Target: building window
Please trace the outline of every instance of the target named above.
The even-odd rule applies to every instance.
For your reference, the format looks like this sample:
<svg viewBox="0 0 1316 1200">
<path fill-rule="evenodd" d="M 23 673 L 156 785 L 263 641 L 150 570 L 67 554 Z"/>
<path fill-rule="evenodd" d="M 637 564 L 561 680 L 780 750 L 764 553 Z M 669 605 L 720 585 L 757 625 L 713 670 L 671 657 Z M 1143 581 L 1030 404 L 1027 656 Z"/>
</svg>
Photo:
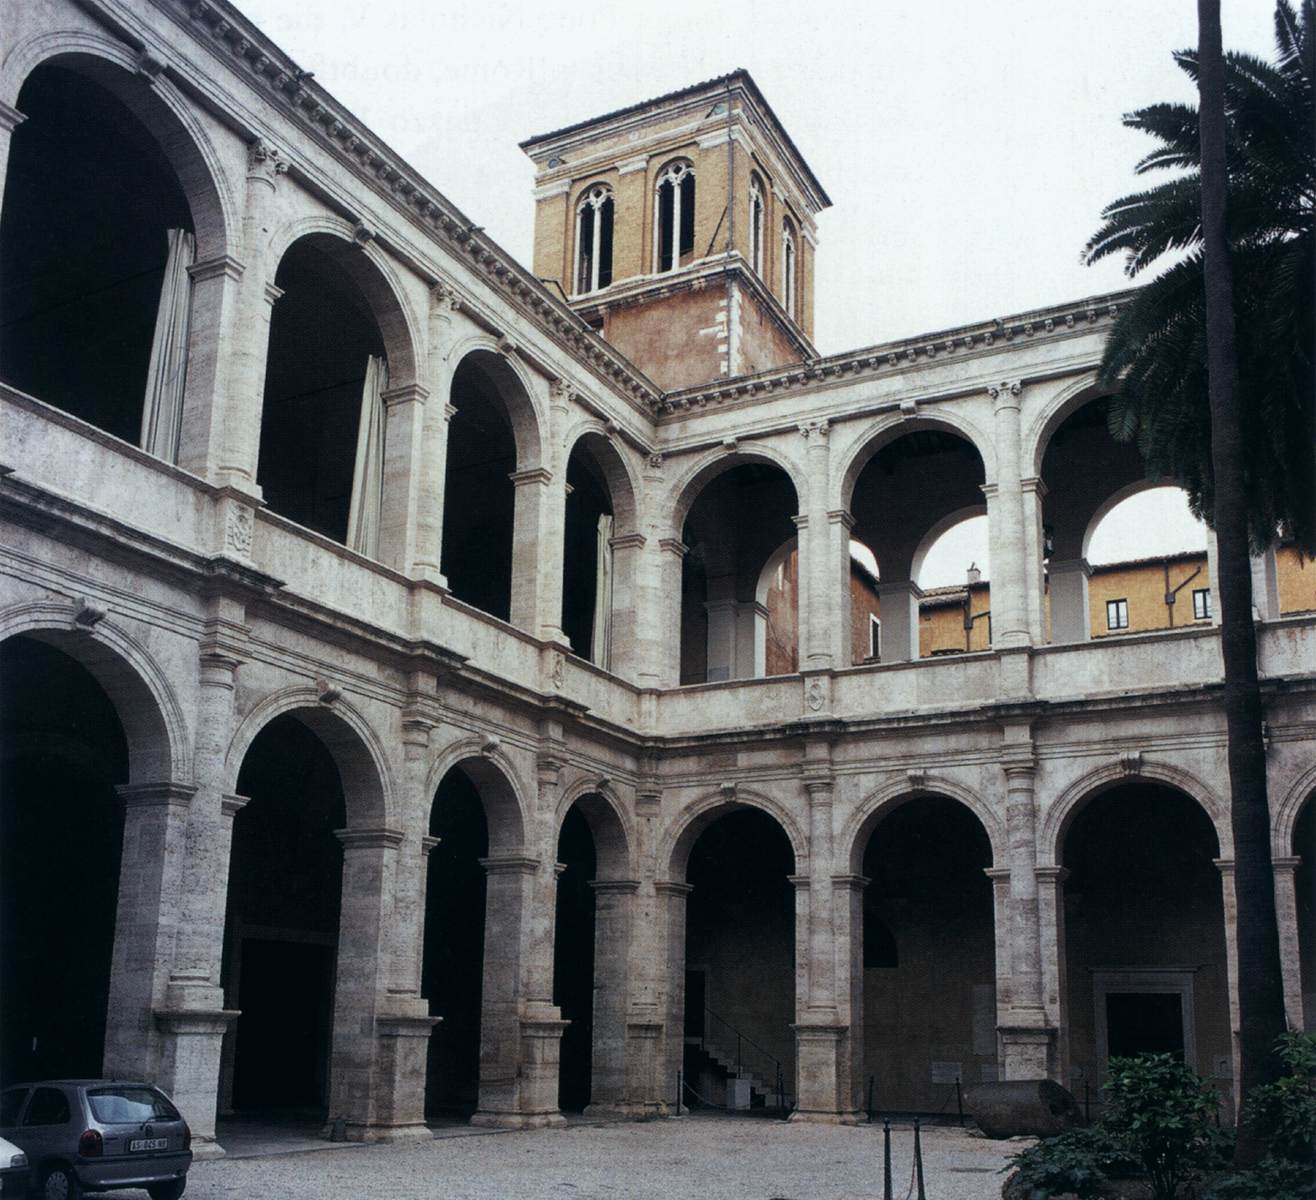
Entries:
<svg viewBox="0 0 1316 1200">
<path fill-rule="evenodd" d="M 612 279 L 612 258 L 614 203 L 611 190 L 602 184 L 588 189 L 582 197 L 577 209 L 576 236 L 577 251 L 576 294 L 584 294 L 608 287 Z"/>
<path fill-rule="evenodd" d="M 1204 620 L 1212 617 L 1210 588 L 1194 589 L 1192 595 L 1194 616 L 1195 620 Z"/>
<path fill-rule="evenodd" d="M 693 169 L 686 161 L 668 164 L 658 175 L 656 191 L 655 238 L 656 271 L 661 272 L 673 271 L 692 259 L 694 246 L 695 182 Z"/>
<path fill-rule="evenodd" d="M 764 272 L 763 253 L 765 210 L 763 189 L 757 176 L 751 176 L 750 187 L 750 210 L 751 260 L 754 271 L 762 277 Z"/>
<path fill-rule="evenodd" d="M 797 290 L 797 246 L 794 231 L 788 222 L 783 225 L 782 244 L 782 258 L 783 266 L 782 281 L 783 301 L 787 314 L 793 318 L 797 316 L 796 294 Z"/>
<path fill-rule="evenodd" d="M 1129 619 L 1128 614 L 1128 602 L 1126 598 L 1106 601 L 1106 608 L 1107 626 L 1108 630 L 1118 630 L 1128 628 Z"/>
<path fill-rule="evenodd" d="M 880 659 L 881 635 L 880 619 L 870 614 L 869 631 L 869 638 L 870 642 L 869 657 L 876 660 Z"/>
</svg>

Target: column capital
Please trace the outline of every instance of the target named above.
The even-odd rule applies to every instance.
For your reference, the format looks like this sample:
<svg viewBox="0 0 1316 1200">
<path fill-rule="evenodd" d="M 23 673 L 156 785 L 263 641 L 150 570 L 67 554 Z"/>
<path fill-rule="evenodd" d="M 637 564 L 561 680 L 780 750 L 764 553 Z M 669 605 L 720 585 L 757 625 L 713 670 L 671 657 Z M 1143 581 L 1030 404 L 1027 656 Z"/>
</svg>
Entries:
<svg viewBox="0 0 1316 1200">
<path fill-rule="evenodd" d="M 1301 856 L 1272 856 L 1272 866 L 1275 874 L 1293 874 L 1303 861 Z"/>
<path fill-rule="evenodd" d="M 1035 868 L 1034 873 L 1036 878 L 1040 881 L 1050 882 L 1061 885 L 1070 875 L 1069 869 L 1058 865 L 1043 865 Z"/>
<path fill-rule="evenodd" d="M 787 876 L 787 880 L 798 892 L 807 890 L 810 886 L 811 881 L 809 875 L 798 874 Z"/>
<path fill-rule="evenodd" d="M 430 393 L 429 389 L 421 384 L 415 382 L 388 388 L 381 392 L 380 399 L 387 410 L 408 403 L 424 404 Z"/>
<path fill-rule="evenodd" d="M 481 858 L 477 861 L 485 870 L 487 875 L 511 874 L 532 875 L 537 873 L 541 860 L 530 856 L 518 854 L 507 854 Z"/>
<path fill-rule="evenodd" d="M 361 828 L 350 827 L 333 831 L 343 847 L 345 852 L 359 849 L 394 848 L 402 843 L 405 835 L 403 831 L 380 826 Z"/>
<path fill-rule="evenodd" d="M 644 535 L 638 532 L 631 532 L 609 538 L 609 545 L 613 550 L 630 549 L 640 549 L 645 545 L 647 540 Z"/>
<path fill-rule="evenodd" d="M 637 892 L 640 885 L 639 880 L 625 879 L 597 879 L 589 882 L 590 887 L 596 895 L 607 894 L 629 895 Z"/>
<path fill-rule="evenodd" d="M 660 538 L 658 544 L 662 551 L 673 554 L 679 559 L 683 559 L 690 549 L 680 538 Z"/>
<path fill-rule="evenodd" d="M 654 884 L 655 892 L 659 895 L 684 898 L 693 891 L 692 885 L 681 881 L 667 880 L 657 880 Z"/>
<path fill-rule="evenodd" d="M 1049 490 L 1043 480 L 1035 475 L 1029 477 L 1021 478 L 1020 485 L 1022 492 L 1026 494 L 1036 494 L 1039 499 L 1044 499 L 1048 494 Z"/>
<path fill-rule="evenodd" d="M 553 474 L 548 468 L 540 466 L 516 471 L 509 473 L 508 477 L 516 487 L 534 484 L 546 485 L 553 480 Z"/>
<path fill-rule="evenodd" d="M 245 265 L 235 257 L 225 254 L 194 263 L 186 269 L 194 283 L 204 282 L 217 278 L 226 278 L 233 281 L 240 280 L 245 270 Z"/>
<path fill-rule="evenodd" d="M 994 411 L 998 412 L 1008 409 L 1016 410 L 1020 407 L 1019 398 L 1023 389 L 1023 381 L 1019 379 L 1001 381 L 997 384 L 989 385 L 986 390 L 993 402 Z"/>
<path fill-rule="evenodd" d="M 848 510 L 842 509 L 830 510 L 826 514 L 829 524 L 837 525 L 841 525 L 848 531 L 853 529 L 856 523 L 854 516 Z"/>
<path fill-rule="evenodd" d="M 27 114 L 8 104 L 0 101 L 0 130 L 7 131 L 12 131 L 27 118 Z"/>
<path fill-rule="evenodd" d="M 196 786 L 174 781 L 165 781 L 158 783 L 150 783 L 118 785 L 114 788 L 128 809 L 139 808 L 167 807 L 186 810 L 190 805 L 192 798 L 198 790 Z"/>
<path fill-rule="evenodd" d="M 250 802 L 251 797 L 235 793 L 225 793 L 221 799 L 221 810 L 224 816 L 232 819 Z"/>
<path fill-rule="evenodd" d="M 834 890 L 839 891 L 846 891 L 863 892 L 871 883 L 871 878 L 859 874 L 837 874 L 830 877 Z"/>
<path fill-rule="evenodd" d="M 795 525 L 797 529 L 802 530 L 807 528 L 809 523 L 809 518 L 807 514 L 801 513 L 790 516 L 790 519 Z"/>
<path fill-rule="evenodd" d="M 277 183 L 278 177 L 287 173 L 290 165 L 281 152 L 263 139 L 259 138 L 248 145 L 248 160 L 247 179 L 263 182 L 273 189 Z"/>
</svg>

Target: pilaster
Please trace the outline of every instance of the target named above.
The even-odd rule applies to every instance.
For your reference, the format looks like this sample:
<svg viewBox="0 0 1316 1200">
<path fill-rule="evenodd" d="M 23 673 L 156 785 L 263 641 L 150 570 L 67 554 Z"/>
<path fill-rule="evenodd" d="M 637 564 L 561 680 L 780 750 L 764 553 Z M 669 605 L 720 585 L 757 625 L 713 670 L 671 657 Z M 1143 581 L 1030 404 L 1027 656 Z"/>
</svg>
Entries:
<svg viewBox="0 0 1316 1200">
<path fill-rule="evenodd" d="M 1277 918 L 1280 942 L 1280 956 L 1285 1009 L 1288 1028 L 1301 1031 L 1305 1027 L 1302 988 L 1299 931 L 1297 911 L 1296 874 L 1302 860 L 1300 856 L 1272 857 L 1274 875 Z"/>
</svg>

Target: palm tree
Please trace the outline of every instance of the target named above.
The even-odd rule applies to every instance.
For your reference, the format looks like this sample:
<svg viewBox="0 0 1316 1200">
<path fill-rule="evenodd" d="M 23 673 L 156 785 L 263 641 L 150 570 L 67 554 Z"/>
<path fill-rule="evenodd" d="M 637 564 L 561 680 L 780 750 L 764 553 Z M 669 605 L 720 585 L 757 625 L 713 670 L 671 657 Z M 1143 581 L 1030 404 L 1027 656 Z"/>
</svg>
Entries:
<svg viewBox="0 0 1316 1200">
<path fill-rule="evenodd" d="M 1113 333 L 1101 366 L 1104 379 L 1124 385 L 1109 413 L 1113 434 L 1138 439 L 1151 469 L 1175 477 L 1187 488 L 1195 511 L 1211 520 L 1218 540 L 1238 953 L 1240 1097 L 1280 1074 L 1276 1041 L 1284 1026 L 1255 633 L 1252 618 L 1249 542 L 1266 546 L 1284 529 L 1309 551 L 1316 540 L 1316 432 L 1313 428 L 1313 200 L 1316 195 L 1316 139 L 1312 137 L 1313 0 L 1304 0 L 1300 19 L 1287 0 L 1279 0 L 1275 16 L 1279 61 L 1273 67 L 1248 56 L 1222 56 L 1218 0 L 1199 0 L 1200 52 L 1176 55 L 1178 63 L 1199 82 L 1201 113 L 1183 105 L 1157 105 L 1126 117 L 1125 124 L 1157 135 L 1164 145 L 1138 165 L 1140 171 L 1174 167 L 1186 172 L 1155 189 L 1118 201 L 1103 212 L 1106 223 L 1086 248 L 1089 261 L 1123 249 L 1133 276 L 1169 250 L 1187 253 L 1139 294 Z M 1235 1162 L 1251 1166 L 1264 1152 L 1266 1131 L 1241 1124 Z"/>
</svg>

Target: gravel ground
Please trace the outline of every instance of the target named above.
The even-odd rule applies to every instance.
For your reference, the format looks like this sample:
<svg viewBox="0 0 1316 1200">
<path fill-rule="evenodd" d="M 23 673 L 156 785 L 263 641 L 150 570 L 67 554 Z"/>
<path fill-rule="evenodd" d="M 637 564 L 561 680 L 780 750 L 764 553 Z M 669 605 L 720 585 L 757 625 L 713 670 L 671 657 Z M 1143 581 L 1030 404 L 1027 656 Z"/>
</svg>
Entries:
<svg viewBox="0 0 1316 1200">
<path fill-rule="evenodd" d="M 402 1146 L 343 1146 L 325 1150 L 227 1159 L 196 1164 L 189 1175 L 188 1200 L 237 1197 L 247 1200 L 355 1200 L 359 1197 L 406 1200 L 513 1200 L 522 1196 L 583 1200 L 881 1200 L 881 1126 L 844 1127 L 696 1116 L 674 1121 L 574 1125 L 566 1129 L 437 1137 L 435 1141 Z M 992 1200 L 1000 1195 L 1002 1161 L 1018 1144 L 992 1142 L 973 1132 L 950 1126 L 923 1130 L 924 1170 L 928 1200 Z M 904 1200 L 911 1183 L 913 1133 L 907 1126 L 893 1130 L 893 1197 Z"/>
</svg>

